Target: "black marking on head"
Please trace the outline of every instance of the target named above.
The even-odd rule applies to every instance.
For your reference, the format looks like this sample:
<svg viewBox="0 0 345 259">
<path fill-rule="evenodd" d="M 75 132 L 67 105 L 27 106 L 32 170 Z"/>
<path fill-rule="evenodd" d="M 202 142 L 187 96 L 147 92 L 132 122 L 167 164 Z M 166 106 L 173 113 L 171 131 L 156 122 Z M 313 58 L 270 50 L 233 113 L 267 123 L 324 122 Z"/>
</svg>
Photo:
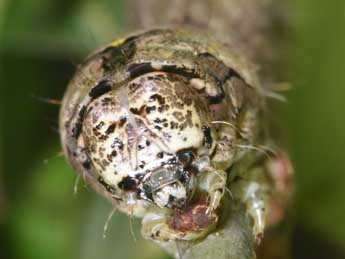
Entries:
<svg viewBox="0 0 345 259">
<path fill-rule="evenodd" d="M 98 182 L 109 192 L 113 194 L 115 194 L 115 190 L 116 192 L 115 188 L 105 182 L 102 176 L 99 176 L 98 178 Z"/>
<path fill-rule="evenodd" d="M 158 154 L 157 152 L 157 158 L 161 158 L 160 159 L 164 157 L 164 153 L 163 152 L 159 152 Z"/>
<path fill-rule="evenodd" d="M 135 82 L 131 82 L 128 86 L 129 91 L 132 92 L 136 92 L 141 86 L 141 84 Z"/>
<path fill-rule="evenodd" d="M 124 146 L 123 142 L 118 138 L 116 137 L 111 145 L 111 149 L 112 148 L 118 147 L 119 150 L 123 150 Z"/>
<path fill-rule="evenodd" d="M 114 149 L 111 153 L 112 158 L 113 157 L 116 157 L 117 155 L 117 151 L 115 150 Z"/>
<path fill-rule="evenodd" d="M 212 141 L 211 130 L 209 126 L 202 126 L 203 134 L 204 132 L 204 137 L 203 144 L 206 145 L 207 148 L 211 148 L 212 146 Z"/>
<path fill-rule="evenodd" d="M 114 132 L 114 131 L 116 127 L 116 123 L 112 123 L 107 129 L 105 133 L 107 135 L 108 135 Z"/>
<path fill-rule="evenodd" d="M 143 161 L 142 160 L 138 166 L 140 169 L 143 169 L 145 165 L 145 162 Z"/>
<path fill-rule="evenodd" d="M 168 201 L 167 205 L 169 206 L 170 205 L 171 206 L 174 202 L 176 199 L 176 197 L 170 194 L 169 195 Z"/>
<path fill-rule="evenodd" d="M 156 106 L 147 106 L 146 108 L 146 112 L 147 114 L 151 113 L 151 112 L 156 110 Z"/>
<path fill-rule="evenodd" d="M 165 110 L 169 110 L 169 108 L 170 106 L 166 104 L 164 105 L 162 105 L 158 107 L 158 112 L 160 112 L 160 113 L 164 111 Z"/>
<path fill-rule="evenodd" d="M 154 94 L 150 96 L 149 101 L 159 101 L 157 102 L 161 105 L 164 105 L 165 103 L 165 98 L 158 94 Z"/>
<path fill-rule="evenodd" d="M 80 110 L 78 115 L 80 119 L 83 119 L 86 109 L 86 106 L 83 106 Z"/>
<path fill-rule="evenodd" d="M 135 178 L 139 181 L 140 181 L 144 178 L 145 174 L 141 173 L 137 174 L 136 173 Z"/>
<path fill-rule="evenodd" d="M 130 112 L 136 115 L 143 115 L 146 107 L 146 105 L 144 105 L 139 108 L 140 109 L 134 108 L 130 108 Z"/>
<path fill-rule="evenodd" d="M 85 160 L 82 164 L 83 168 L 87 170 L 90 170 L 91 168 L 92 163 L 91 162 L 88 158 L 87 160 Z"/>
<path fill-rule="evenodd" d="M 153 195 L 151 186 L 148 184 L 143 184 L 142 187 L 137 189 L 137 195 L 138 197 L 147 201 L 151 203 L 153 203 Z"/>
<path fill-rule="evenodd" d="M 159 124 L 163 122 L 162 121 L 161 119 L 157 117 L 157 118 L 154 119 L 154 122 Z"/>
<path fill-rule="evenodd" d="M 176 65 L 162 65 L 161 69 L 157 69 L 153 68 L 150 62 L 144 62 L 142 63 L 136 63 L 129 65 L 128 69 L 129 75 L 130 73 L 130 78 L 135 78 L 141 75 L 152 72 L 157 71 L 163 71 L 171 74 L 175 74 L 183 76 L 189 79 L 200 76 L 193 70 L 189 70 L 185 67 L 180 67 Z M 168 78 L 169 80 L 173 80 L 173 78 Z"/>
<path fill-rule="evenodd" d="M 96 129 L 100 130 L 104 125 L 105 124 L 102 120 L 97 126 L 96 124 Z"/>
<path fill-rule="evenodd" d="M 82 130 L 82 123 L 78 121 L 75 125 L 76 126 L 72 129 L 72 133 L 73 137 L 78 138 Z"/>
<path fill-rule="evenodd" d="M 102 80 L 94 87 L 93 87 L 89 93 L 89 96 L 93 99 L 97 98 L 102 95 L 110 91 L 111 89 L 111 85 L 109 81 L 107 80 Z"/>
<path fill-rule="evenodd" d="M 190 181 L 190 177 L 188 171 L 184 171 L 181 175 L 180 179 L 179 180 L 183 185 Z"/>
<path fill-rule="evenodd" d="M 82 124 L 83 120 L 86 110 L 86 106 L 83 106 L 79 111 L 79 112 L 78 116 L 77 121 L 73 129 L 72 128 L 72 133 L 73 137 L 78 138 L 81 133 L 82 129 Z"/>
<path fill-rule="evenodd" d="M 178 123 L 174 121 L 170 121 L 170 129 L 177 129 L 179 124 Z"/>
<path fill-rule="evenodd" d="M 129 75 L 130 73 L 130 78 L 135 78 L 146 73 L 152 72 L 154 71 L 153 67 L 152 67 L 150 62 L 143 62 L 145 63 L 141 63 L 137 64 L 137 63 L 129 65 L 128 69 Z"/>
<path fill-rule="evenodd" d="M 167 164 L 172 165 L 176 164 L 177 162 L 177 158 L 175 157 L 172 158 L 167 161 Z"/>
<path fill-rule="evenodd" d="M 123 190 L 126 191 L 136 191 L 137 189 L 137 182 L 134 177 L 126 176 L 118 183 L 118 187 Z"/>
<path fill-rule="evenodd" d="M 195 157 L 196 150 L 193 148 L 185 148 L 187 149 L 183 149 L 176 152 L 176 154 L 178 158 L 179 162 L 180 162 L 185 166 L 189 165 L 194 159 Z"/>
<path fill-rule="evenodd" d="M 117 126 L 121 127 L 126 123 L 127 119 L 126 117 L 121 117 L 120 120 L 119 125 Z"/>
<path fill-rule="evenodd" d="M 214 96 L 207 96 L 208 102 L 210 104 L 218 104 L 222 102 L 225 97 L 225 95 L 223 91 L 221 94 Z"/>
</svg>

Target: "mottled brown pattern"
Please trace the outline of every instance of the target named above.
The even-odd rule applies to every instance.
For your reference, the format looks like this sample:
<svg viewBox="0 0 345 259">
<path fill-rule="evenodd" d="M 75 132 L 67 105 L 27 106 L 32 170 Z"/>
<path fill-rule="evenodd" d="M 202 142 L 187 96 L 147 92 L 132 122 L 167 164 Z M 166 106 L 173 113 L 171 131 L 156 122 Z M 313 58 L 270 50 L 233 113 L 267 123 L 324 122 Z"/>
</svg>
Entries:
<svg viewBox="0 0 345 259">
<path fill-rule="evenodd" d="M 81 79 L 81 74 L 77 74 L 68 91 L 64 100 L 61 118 L 61 128 L 63 145 L 72 164 L 82 176 L 87 169 L 87 180 L 97 189 L 116 200 L 118 208 L 127 213 L 139 216 L 146 216 L 141 214 L 152 209 L 173 209 L 172 218 L 163 221 L 171 231 L 182 231 L 181 239 L 191 240 L 204 235 L 217 221 L 220 204 L 226 182 L 226 172 L 233 163 L 250 152 L 238 150 L 236 144 L 253 145 L 264 127 L 258 123 L 262 108 L 260 89 L 256 76 L 246 70 L 246 63 L 238 59 L 224 46 L 214 42 L 206 35 L 195 34 L 182 30 L 155 30 L 137 35 L 123 41 L 119 45 L 113 44 L 90 57 L 83 65 L 80 73 L 92 71 L 92 80 Z M 178 154 L 183 150 L 193 150 L 192 167 L 181 160 Z M 205 201 L 190 201 L 191 189 L 205 193 Z M 152 238 L 168 239 L 162 232 Z M 150 230 L 146 230 L 145 236 L 151 236 Z M 72 86 L 78 83 L 76 90 Z"/>
</svg>

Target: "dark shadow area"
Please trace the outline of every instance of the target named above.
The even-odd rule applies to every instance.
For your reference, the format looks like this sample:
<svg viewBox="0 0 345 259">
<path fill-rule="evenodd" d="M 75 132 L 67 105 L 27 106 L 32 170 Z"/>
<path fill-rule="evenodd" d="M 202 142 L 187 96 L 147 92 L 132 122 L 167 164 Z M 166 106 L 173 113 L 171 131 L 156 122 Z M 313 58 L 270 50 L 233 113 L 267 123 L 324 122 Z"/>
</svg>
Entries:
<svg viewBox="0 0 345 259">
<path fill-rule="evenodd" d="M 292 242 L 292 251 L 293 259 L 345 259 L 345 254 L 342 250 L 338 244 L 336 244 L 329 239 L 327 239 L 314 231 L 309 230 L 305 228 L 301 225 L 298 225 L 293 235 Z"/>
</svg>

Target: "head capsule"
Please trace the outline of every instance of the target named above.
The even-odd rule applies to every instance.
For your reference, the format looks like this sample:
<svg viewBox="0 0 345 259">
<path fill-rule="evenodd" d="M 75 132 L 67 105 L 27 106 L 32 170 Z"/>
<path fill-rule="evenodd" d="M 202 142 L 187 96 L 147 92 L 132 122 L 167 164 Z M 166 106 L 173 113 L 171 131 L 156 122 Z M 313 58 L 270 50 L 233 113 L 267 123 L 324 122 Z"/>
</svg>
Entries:
<svg viewBox="0 0 345 259">
<path fill-rule="evenodd" d="M 167 167 L 160 168 L 152 172 L 148 178 L 143 182 L 140 188 L 142 198 L 146 199 L 160 207 L 173 208 L 182 208 L 191 197 L 193 193 L 195 186 L 195 178 L 192 172 L 185 170 L 180 166 L 169 166 Z"/>
</svg>

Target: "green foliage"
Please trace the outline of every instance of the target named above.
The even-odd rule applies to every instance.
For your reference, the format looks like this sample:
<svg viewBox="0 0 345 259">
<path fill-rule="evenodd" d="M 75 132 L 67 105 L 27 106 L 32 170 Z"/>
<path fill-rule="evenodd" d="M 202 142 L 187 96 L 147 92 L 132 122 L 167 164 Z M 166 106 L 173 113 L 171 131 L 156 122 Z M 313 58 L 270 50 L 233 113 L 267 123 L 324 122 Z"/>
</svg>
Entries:
<svg viewBox="0 0 345 259">
<path fill-rule="evenodd" d="M 314 231 L 321 236 L 345 247 L 345 222 L 342 217 L 345 212 L 345 193 L 343 185 L 345 181 L 345 158 L 344 154 L 345 140 L 345 121 L 344 117 L 345 83 L 345 35 L 344 31 L 345 21 L 344 11 L 345 7 L 345 2 L 340 0 L 328 2 L 322 1 L 305 1 L 296 2 L 296 41 L 295 50 L 293 54 L 298 75 L 293 89 L 289 95 L 287 104 L 289 125 L 291 134 L 291 149 L 295 165 L 298 191 L 297 202 L 298 220 L 306 227 Z"/>
</svg>

